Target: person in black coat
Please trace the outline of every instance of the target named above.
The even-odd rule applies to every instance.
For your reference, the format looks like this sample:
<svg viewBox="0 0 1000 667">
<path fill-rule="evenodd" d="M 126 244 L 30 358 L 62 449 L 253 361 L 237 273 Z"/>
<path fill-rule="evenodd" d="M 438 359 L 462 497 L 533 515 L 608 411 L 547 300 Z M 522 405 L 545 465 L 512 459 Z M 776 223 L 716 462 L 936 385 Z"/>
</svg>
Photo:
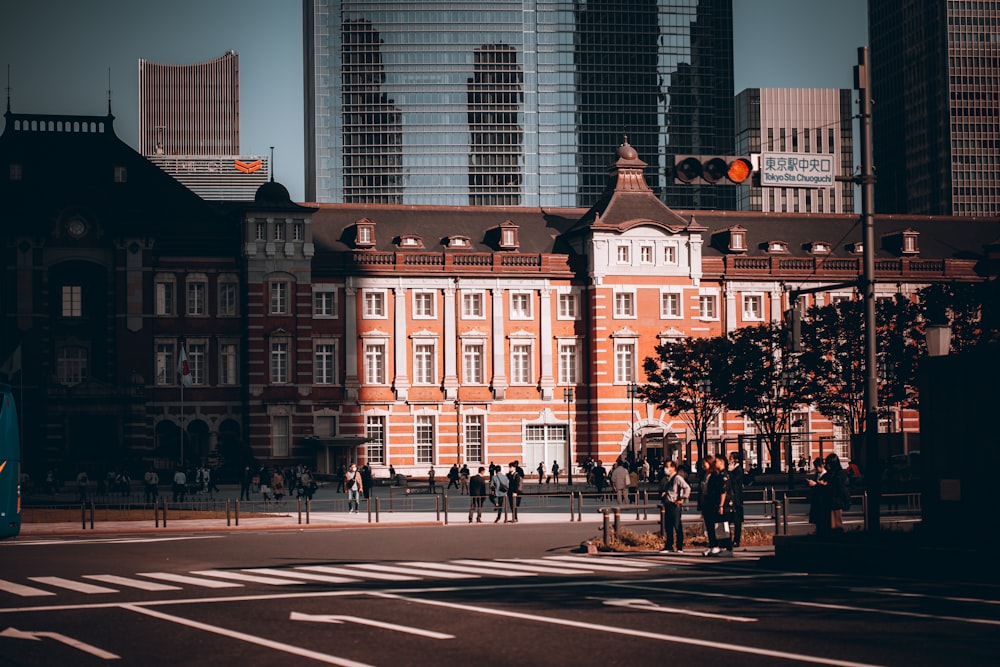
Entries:
<svg viewBox="0 0 1000 667">
<path fill-rule="evenodd" d="M 729 454 L 729 472 L 731 489 L 732 521 L 732 548 L 739 548 L 742 537 L 742 525 L 744 521 L 744 511 L 743 490 L 745 483 L 745 478 L 743 464 L 743 457 L 741 452 L 736 451 Z"/>
<path fill-rule="evenodd" d="M 826 474 L 825 459 L 817 457 L 813 462 L 814 476 L 808 479 L 807 482 L 811 490 L 809 520 L 815 527 L 817 535 L 828 535 L 831 527 L 831 514 L 827 496 L 828 486 L 824 479 Z"/>
<path fill-rule="evenodd" d="M 826 458 L 826 474 L 823 478 L 826 486 L 827 501 L 830 509 L 830 523 L 832 532 L 843 532 L 843 511 L 850 507 L 850 494 L 846 474 L 836 453 L 831 453 Z"/>
</svg>

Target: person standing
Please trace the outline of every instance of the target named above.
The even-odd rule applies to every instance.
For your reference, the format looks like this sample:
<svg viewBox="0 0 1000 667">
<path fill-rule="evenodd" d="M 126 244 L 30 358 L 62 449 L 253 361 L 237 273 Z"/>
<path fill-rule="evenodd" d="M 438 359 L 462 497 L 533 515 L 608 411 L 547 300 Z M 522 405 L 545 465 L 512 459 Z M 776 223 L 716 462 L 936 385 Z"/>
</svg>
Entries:
<svg viewBox="0 0 1000 667">
<path fill-rule="evenodd" d="M 815 527 L 816 535 L 825 536 L 829 534 L 831 526 L 831 512 L 827 500 L 827 483 L 825 479 L 826 471 L 825 459 L 818 457 L 813 461 L 814 474 L 812 478 L 806 479 L 810 490 L 810 505 L 809 520 Z"/>
<path fill-rule="evenodd" d="M 539 462 L 538 466 L 536 469 L 538 476 L 538 483 L 541 484 L 543 483 L 545 474 L 545 467 L 544 462 Z"/>
<path fill-rule="evenodd" d="M 499 522 L 505 505 L 509 488 L 509 481 L 498 465 L 490 479 L 490 489 L 489 494 L 493 501 L 496 507 L 496 517 L 494 523 Z"/>
<path fill-rule="evenodd" d="M 612 489 L 615 492 L 617 504 L 621 505 L 627 503 L 628 497 L 628 490 L 630 482 L 630 475 L 628 469 L 622 461 L 618 460 L 614 466 L 610 476 Z"/>
<path fill-rule="evenodd" d="M 684 504 L 690 496 L 690 487 L 686 480 L 678 474 L 676 462 L 669 460 L 664 465 L 664 474 L 661 479 L 659 486 L 660 501 L 665 509 L 664 542 L 664 552 L 683 552 L 684 537 L 682 522 L 682 509 Z"/>
<path fill-rule="evenodd" d="M 82 471 L 76 476 L 77 487 L 78 485 L 79 501 L 84 504 L 87 500 L 87 495 L 89 483 L 89 478 L 86 471 Z"/>
<path fill-rule="evenodd" d="M 430 493 L 436 493 L 436 485 L 435 470 L 432 465 L 428 472 L 428 487 Z"/>
<path fill-rule="evenodd" d="M 469 523 L 472 523 L 474 513 L 477 523 L 482 523 L 482 511 L 483 503 L 487 494 L 487 484 L 484 476 L 485 468 L 480 466 L 477 473 L 469 478 L 469 492 L 470 496 Z"/>
<path fill-rule="evenodd" d="M 823 478 L 827 488 L 827 500 L 830 510 L 830 518 L 831 532 L 838 533 L 843 533 L 843 511 L 850 508 L 850 494 L 847 477 L 837 454 L 832 452 L 826 458 L 826 474 Z"/>
<path fill-rule="evenodd" d="M 516 461 L 510 464 L 508 474 L 508 482 L 507 501 L 510 508 L 511 517 L 510 522 L 514 523 L 518 522 L 517 514 L 518 506 L 523 485 L 523 475 Z"/>
<path fill-rule="evenodd" d="M 742 536 L 742 527 L 744 520 L 744 511 L 743 490 L 745 479 L 743 464 L 743 457 L 741 452 L 735 451 L 730 453 L 730 460 L 729 471 L 732 505 L 732 547 L 737 549 L 740 545 Z"/>
<path fill-rule="evenodd" d="M 470 471 L 467 464 L 463 464 L 459 471 L 460 494 L 470 494 L 469 484 L 470 476 Z"/>
<path fill-rule="evenodd" d="M 552 464 L 551 470 L 552 478 L 555 484 L 559 483 L 560 468 L 557 461 L 554 460 Z"/>
<path fill-rule="evenodd" d="M 349 469 L 344 478 L 344 486 L 348 492 L 348 509 L 349 513 L 358 513 L 359 505 L 359 499 L 363 491 L 363 482 L 362 477 L 355 464 L 352 464 Z"/>
<path fill-rule="evenodd" d="M 590 476 L 594 483 L 594 488 L 597 489 L 597 493 L 604 495 L 604 485 L 607 484 L 608 478 L 608 471 L 604 469 L 604 465 L 599 459 L 590 470 Z"/>
<path fill-rule="evenodd" d="M 241 481 L 240 495 L 239 500 L 250 500 L 250 490 L 252 482 L 253 474 L 249 465 L 245 465 Z"/>
<path fill-rule="evenodd" d="M 187 476 L 182 467 L 178 467 L 173 476 L 172 495 L 173 502 L 182 502 L 184 501 L 187 488 Z"/>
<path fill-rule="evenodd" d="M 366 502 L 369 502 L 373 486 L 373 475 L 370 466 L 366 463 L 360 468 L 360 472 L 362 480 L 362 494 Z"/>
<path fill-rule="evenodd" d="M 158 499 L 158 489 L 159 479 L 158 475 L 152 467 L 144 475 L 144 480 L 145 502 L 148 504 L 154 504 Z"/>
<path fill-rule="evenodd" d="M 716 524 L 721 513 L 720 506 L 724 501 L 720 494 L 722 487 L 718 480 L 713 481 L 715 475 L 715 460 L 713 456 L 709 455 L 700 461 L 700 472 L 698 509 L 701 513 L 708 541 L 708 546 L 703 555 L 715 555 L 721 553 L 716 534 Z"/>
</svg>

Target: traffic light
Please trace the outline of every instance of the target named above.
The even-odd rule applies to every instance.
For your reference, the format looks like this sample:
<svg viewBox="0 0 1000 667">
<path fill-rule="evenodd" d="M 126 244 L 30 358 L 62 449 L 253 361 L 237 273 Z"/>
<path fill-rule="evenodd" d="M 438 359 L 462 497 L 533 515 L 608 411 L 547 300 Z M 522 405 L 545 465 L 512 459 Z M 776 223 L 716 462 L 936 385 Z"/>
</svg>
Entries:
<svg viewBox="0 0 1000 667">
<path fill-rule="evenodd" d="M 678 184 L 740 184 L 748 182 L 753 171 L 753 167 L 749 158 L 733 156 L 674 155 L 673 172 L 674 182 Z"/>
<path fill-rule="evenodd" d="M 786 328 L 786 334 L 789 351 L 794 354 L 802 352 L 801 335 L 801 311 L 797 297 L 791 307 L 784 312 L 784 321 Z"/>
</svg>

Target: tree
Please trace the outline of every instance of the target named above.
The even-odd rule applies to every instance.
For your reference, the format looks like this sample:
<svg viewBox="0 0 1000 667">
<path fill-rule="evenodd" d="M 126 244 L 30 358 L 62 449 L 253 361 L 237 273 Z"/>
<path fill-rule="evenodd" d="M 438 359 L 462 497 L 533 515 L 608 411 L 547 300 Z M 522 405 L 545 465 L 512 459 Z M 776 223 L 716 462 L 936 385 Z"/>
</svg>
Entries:
<svg viewBox="0 0 1000 667">
<path fill-rule="evenodd" d="M 990 280 L 979 283 L 957 282 L 931 284 L 919 290 L 917 294 L 922 325 L 917 325 L 915 336 L 922 342 L 926 324 L 951 325 L 952 335 L 951 350 L 957 353 L 976 345 L 1000 342 L 1000 280 Z"/>
<path fill-rule="evenodd" d="M 784 326 L 776 322 L 738 329 L 730 333 L 732 363 L 723 399 L 729 408 L 738 411 L 752 422 L 767 444 L 772 469 L 777 469 L 783 439 L 788 442 L 787 463 L 791 463 L 791 442 L 789 436 L 792 412 L 810 402 L 812 373 L 806 371 L 798 355 L 791 354 L 782 344 L 787 338 Z"/>
<path fill-rule="evenodd" d="M 685 338 L 675 342 L 668 342 L 655 348 L 657 356 L 646 358 L 644 364 L 648 384 L 639 388 L 640 395 L 675 417 L 680 416 L 691 429 L 698 444 L 699 458 L 707 455 L 707 433 L 710 426 L 715 423 L 726 405 L 721 397 L 729 380 L 728 372 L 732 362 L 731 343 L 725 338 Z"/>
</svg>

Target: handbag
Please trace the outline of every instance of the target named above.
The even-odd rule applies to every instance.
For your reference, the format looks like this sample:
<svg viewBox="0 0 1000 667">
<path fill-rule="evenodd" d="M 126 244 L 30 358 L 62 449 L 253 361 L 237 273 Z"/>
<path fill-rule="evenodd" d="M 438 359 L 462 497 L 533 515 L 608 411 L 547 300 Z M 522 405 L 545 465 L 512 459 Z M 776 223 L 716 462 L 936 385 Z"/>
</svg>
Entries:
<svg viewBox="0 0 1000 667">
<path fill-rule="evenodd" d="M 721 536 L 726 536 L 730 534 L 730 525 L 729 521 L 722 521 L 716 524 L 717 534 L 721 534 Z"/>
</svg>

